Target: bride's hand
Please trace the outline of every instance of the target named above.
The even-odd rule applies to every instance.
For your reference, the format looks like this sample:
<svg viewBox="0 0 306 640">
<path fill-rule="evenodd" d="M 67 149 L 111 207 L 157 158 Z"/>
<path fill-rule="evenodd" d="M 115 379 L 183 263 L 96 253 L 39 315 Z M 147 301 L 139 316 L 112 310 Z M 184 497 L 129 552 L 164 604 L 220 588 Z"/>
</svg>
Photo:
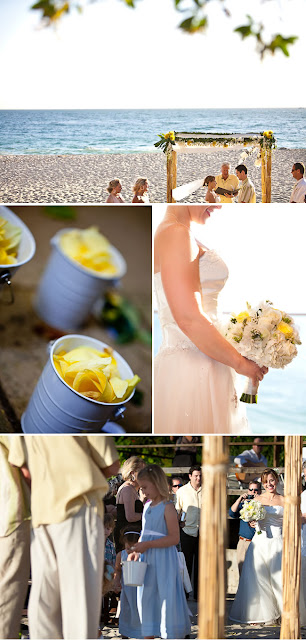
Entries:
<svg viewBox="0 0 306 640">
<path fill-rule="evenodd" d="M 245 376 L 251 379 L 255 387 L 261 379 L 262 380 L 264 376 L 268 371 L 268 367 L 260 367 L 252 361 L 242 356 L 238 366 L 236 369 L 237 373 Z"/>
</svg>

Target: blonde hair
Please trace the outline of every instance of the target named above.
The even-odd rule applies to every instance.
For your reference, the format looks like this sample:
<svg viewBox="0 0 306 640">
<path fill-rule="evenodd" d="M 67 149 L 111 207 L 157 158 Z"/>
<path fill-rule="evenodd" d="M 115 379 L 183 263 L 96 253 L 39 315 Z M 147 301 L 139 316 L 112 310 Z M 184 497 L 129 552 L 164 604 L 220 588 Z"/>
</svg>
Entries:
<svg viewBox="0 0 306 640">
<path fill-rule="evenodd" d="M 108 187 L 105 189 L 110 193 L 111 193 L 113 189 L 117 187 L 120 183 L 120 180 L 118 179 L 114 179 L 110 181 Z"/>
<path fill-rule="evenodd" d="M 272 475 L 278 483 L 279 477 L 277 473 L 274 469 L 270 468 L 267 468 L 262 472 L 261 477 L 261 482 L 262 484 L 266 482 L 269 475 Z"/>
<path fill-rule="evenodd" d="M 167 477 L 164 472 L 159 465 L 151 464 L 144 467 L 138 474 L 138 483 L 142 479 L 146 478 L 147 479 L 154 484 L 159 493 L 162 497 L 164 501 L 169 500 L 170 497 L 169 488 Z"/>
<path fill-rule="evenodd" d="M 147 182 L 147 178 L 138 178 L 135 183 L 133 187 L 133 190 L 135 194 L 139 191 L 140 187 L 144 186 L 148 181 Z"/>
<path fill-rule="evenodd" d="M 133 474 L 138 472 L 139 471 L 144 467 L 145 463 L 143 459 L 136 456 L 132 456 L 126 460 L 123 464 L 121 470 L 121 474 L 124 481 L 130 479 Z"/>
</svg>

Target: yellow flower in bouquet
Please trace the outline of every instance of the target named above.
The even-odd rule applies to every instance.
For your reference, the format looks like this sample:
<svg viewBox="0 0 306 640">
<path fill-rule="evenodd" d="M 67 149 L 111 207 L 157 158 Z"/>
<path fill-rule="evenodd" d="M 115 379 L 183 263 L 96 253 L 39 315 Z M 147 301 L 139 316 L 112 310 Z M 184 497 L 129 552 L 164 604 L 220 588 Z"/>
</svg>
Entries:
<svg viewBox="0 0 306 640">
<path fill-rule="evenodd" d="M 243 323 L 243 321 L 247 321 L 250 317 L 249 313 L 246 311 L 242 311 L 244 312 L 240 312 L 237 316 L 237 320 L 239 323 Z"/>
<path fill-rule="evenodd" d="M 268 130 L 263 132 L 263 136 L 269 139 L 271 139 L 273 135 L 273 131 L 272 130 Z"/>
<path fill-rule="evenodd" d="M 54 365 L 59 375 L 69 386 L 80 394 L 99 402 L 110 403 L 118 403 L 122 402 L 128 398 L 140 380 L 139 376 L 135 375 L 130 379 L 122 379 L 119 372 L 116 360 L 110 348 L 105 348 L 104 351 L 99 351 L 91 347 L 81 346 L 67 352 L 61 351 L 53 356 Z"/>
<path fill-rule="evenodd" d="M 12 224 L 4 218 L 0 216 L 0 264 L 3 265 L 17 264 L 17 252 L 20 242 L 22 233 L 21 229 L 17 226 Z"/>
<path fill-rule="evenodd" d="M 84 267 L 106 276 L 115 276 L 118 271 L 116 266 L 113 262 L 111 251 L 111 246 L 107 239 L 100 233 L 97 227 L 93 226 L 83 230 L 73 229 L 62 234 L 60 238 L 60 246 L 64 254 Z"/>
<path fill-rule="evenodd" d="M 285 322 L 283 321 L 282 321 L 276 326 L 277 330 L 284 334 L 287 337 L 289 337 L 293 335 L 293 330 L 291 326 Z"/>
</svg>

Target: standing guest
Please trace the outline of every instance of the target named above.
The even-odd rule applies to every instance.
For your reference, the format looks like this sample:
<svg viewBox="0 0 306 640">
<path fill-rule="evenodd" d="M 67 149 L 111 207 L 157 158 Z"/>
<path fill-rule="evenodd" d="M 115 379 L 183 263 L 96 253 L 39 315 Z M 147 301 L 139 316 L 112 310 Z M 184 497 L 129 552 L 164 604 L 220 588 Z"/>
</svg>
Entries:
<svg viewBox="0 0 306 640">
<path fill-rule="evenodd" d="M 306 181 L 304 177 L 305 169 L 304 165 L 298 162 L 293 165 L 291 173 L 296 182 L 295 186 L 293 188 L 290 199 L 290 203 L 304 203 L 306 194 Z"/>
<path fill-rule="evenodd" d="M 116 496 L 117 512 L 117 519 L 114 534 L 116 549 L 116 553 L 122 549 L 120 542 L 120 531 L 128 524 L 132 524 L 134 529 L 141 531 L 141 522 L 142 518 L 143 504 L 139 497 L 138 472 L 146 465 L 143 459 L 135 456 L 131 456 L 124 463 L 122 467 L 121 472 L 124 483 L 120 486 Z"/>
<path fill-rule="evenodd" d="M 190 467 L 196 464 L 197 446 L 196 446 L 200 441 L 200 437 L 196 436 L 186 435 L 184 436 L 179 436 L 176 440 L 175 455 L 172 462 L 172 467 Z M 170 436 L 170 439 L 173 440 L 173 436 Z"/>
<path fill-rule="evenodd" d="M 177 476 L 173 476 L 171 480 L 170 493 L 170 498 L 174 504 L 175 506 L 176 502 L 176 494 L 179 488 L 181 488 L 183 486 L 183 482 L 182 478 Z"/>
<path fill-rule="evenodd" d="M 162 469 L 157 465 L 152 464 L 147 466 L 139 472 L 138 477 L 139 485 L 147 501 L 144 509 L 142 530 L 140 540 L 131 548 L 134 553 L 129 556 L 129 560 L 138 560 L 141 553 L 140 560 L 147 563 L 143 586 L 137 588 L 137 601 L 142 630 L 142 638 L 185 638 L 190 632 L 190 620 L 176 546 L 179 541 L 179 529 L 177 517 L 174 506 L 169 499 L 169 493 L 167 479 Z"/>
<path fill-rule="evenodd" d="M 110 513 L 105 513 L 104 518 L 104 538 L 105 542 L 104 561 L 104 571 L 102 595 L 103 595 L 102 604 L 102 618 L 101 622 L 105 625 L 109 623 L 110 604 L 110 600 L 113 594 L 112 591 L 112 583 L 116 560 L 116 555 L 115 546 L 110 537 L 114 529 L 115 523 L 113 515 Z"/>
<path fill-rule="evenodd" d="M 140 178 L 138 179 L 137 179 L 133 188 L 134 194 L 134 196 L 132 200 L 132 203 L 143 203 L 148 204 L 149 202 L 149 197 L 147 192 L 148 190 L 148 182 L 146 178 Z"/>
<path fill-rule="evenodd" d="M 115 592 L 121 591 L 120 600 L 119 629 L 122 638 L 142 638 L 141 625 L 137 605 L 137 587 L 133 586 L 125 585 L 122 570 L 122 562 L 127 561 L 128 556 L 131 552 L 131 547 L 139 540 L 140 532 L 129 530 L 129 525 L 120 532 L 120 542 L 123 548 L 122 551 L 117 554 L 116 559 L 115 571 L 113 587 Z"/>
<path fill-rule="evenodd" d="M 301 494 L 301 507 L 302 519 L 301 517 L 302 525 L 302 533 L 301 537 L 302 547 L 302 556 L 306 556 L 306 490 L 304 490 Z M 305 479 L 306 479 L 306 459 L 303 463 L 302 468 L 302 472 Z"/>
<path fill-rule="evenodd" d="M 240 576 L 241 574 L 243 564 L 248 547 L 255 533 L 255 528 L 250 526 L 249 523 L 240 519 L 239 534 L 239 538 L 237 548 L 237 561 Z M 240 495 L 230 508 L 229 511 L 229 516 L 234 519 L 238 518 L 240 517 L 240 513 L 245 501 L 251 501 L 255 496 L 255 494 L 260 495 L 261 493 L 261 486 L 259 482 L 255 481 L 250 481 L 247 494 Z"/>
<path fill-rule="evenodd" d="M 6 639 L 19 638 L 20 622 L 27 591 L 30 572 L 30 501 L 29 490 L 19 469 L 12 467 L 8 461 L 10 442 L 15 437 L 0 435 L 0 442 L 0 582 L 0 639 Z"/>
<path fill-rule="evenodd" d="M 225 193 L 224 195 L 220 194 L 220 199 L 221 203 L 232 203 L 237 192 L 239 185 L 239 181 L 236 175 L 230 173 L 231 166 L 229 162 L 224 162 L 221 167 L 221 174 L 216 177 L 216 182 L 217 188 L 226 189 L 233 194 Z"/>
<path fill-rule="evenodd" d="M 220 202 L 220 198 L 214 191 L 217 185 L 216 179 L 214 175 L 209 175 L 204 179 L 203 186 L 207 186 L 207 191 L 205 197 L 205 201 L 211 203 Z"/>
<path fill-rule="evenodd" d="M 243 164 L 241 164 L 236 167 L 236 174 L 238 178 L 241 182 L 241 186 L 239 190 L 238 199 L 238 203 L 256 203 L 256 196 L 255 189 L 254 185 L 247 175 L 247 167 Z"/>
<path fill-rule="evenodd" d="M 31 477 L 31 505 L 33 530 L 31 548 L 32 585 L 29 604 L 29 626 L 31 638 L 43 640 L 53 638 L 89 639 L 97 637 L 101 604 L 102 582 L 104 559 L 103 497 L 108 489 L 106 478 L 116 474 L 119 469 L 118 456 L 111 436 L 70 436 L 50 438 L 30 435 L 13 437 L 10 447 L 9 462 L 22 469 L 26 466 Z"/>
<path fill-rule="evenodd" d="M 106 203 L 123 203 L 124 201 L 120 195 L 119 195 L 122 189 L 122 185 L 118 179 L 114 179 L 110 181 L 108 186 L 106 190 L 108 191 L 109 195 L 106 200 Z"/>
<path fill-rule="evenodd" d="M 181 547 L 184 554 L 189 575 L 191 580 L 192 574 L 192 568 L 194 577 L 193 586 L 193 591 L 194 599 L 197 600 L 198 590 L 198 564 L 199 542 L 199 534 L 201 501 L 202 494 L 201 481 L 201 466 L 195 465 L 189 469 L 189 483 L 178 489 L 176 496 L 176 509 L 180 516 L 181 520 L 181 533 L 180 535 Z"/>
</svg>

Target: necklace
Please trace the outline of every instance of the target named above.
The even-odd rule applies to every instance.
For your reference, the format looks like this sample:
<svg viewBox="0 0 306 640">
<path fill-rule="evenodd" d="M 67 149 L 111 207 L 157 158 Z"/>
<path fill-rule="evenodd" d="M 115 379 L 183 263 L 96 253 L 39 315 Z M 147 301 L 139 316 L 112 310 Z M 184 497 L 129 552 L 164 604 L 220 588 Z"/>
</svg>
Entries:
<svg viewBox="0 0 306 640">
<path fill-rule="evenodd" d="M 191 232 L 191 230 L 189 226 L 178 220 L 178 218 L 174 215 L 176 214 L 171 213 L 171 214 L 177 223 L 183 226 L 188 229 L 189 232 Z"/>
</svg>

